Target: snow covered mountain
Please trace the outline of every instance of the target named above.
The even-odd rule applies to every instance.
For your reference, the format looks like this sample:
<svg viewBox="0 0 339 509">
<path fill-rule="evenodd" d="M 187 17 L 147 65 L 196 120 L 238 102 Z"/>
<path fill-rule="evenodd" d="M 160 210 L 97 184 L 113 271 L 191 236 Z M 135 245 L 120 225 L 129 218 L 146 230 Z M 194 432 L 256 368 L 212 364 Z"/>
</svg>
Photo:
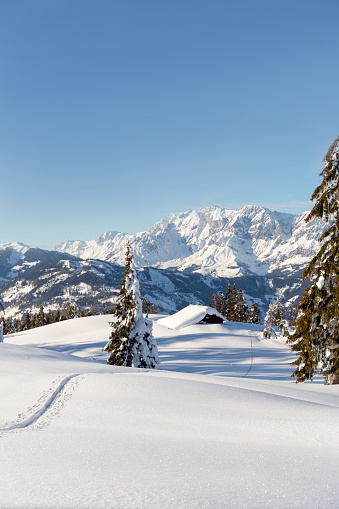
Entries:
<svg viewBox="0 0 339 509">
<path fill-rule="evenodd" d="M 307 212 L 297 215 L 282 213 L 255 206 L 245 206 L 237 211 L 210 206 L 197 210 L 173 214 L 155 224 L 150 230 L 133 235 L 115 232 L 106 232 L 97 240 L 87 241 L 67 241 L 54 248 L 58 251 L 82 258 L 95 258 L 120 264 L 124 264 L 125 247 L 128 239 L 132 244 L 136 265 L 140 267 L 153 267 L 191 273 L 230 278 L 251 275 L 291 276 L 299 274 L 319 249 L 319 238 L 326 227 L 326 223 L 319 220 L 313 220 L 306 224 Z"/>
<path fill-rule="evenodd" d="M 68 304 L 76 302 L 81 308 L 87 309 L 94 308 L 99 312 L 113 307 L 115 295 L 123 278 L 124 268 L 120 265 L 95 259 L 81 259 L 66 253 L 31 248 L 22 244 L 0 245 L 0 293 L 4 299 L 6 316 L 18 317 L 29 311 L 36 313 L 42 304 L 46 311 L 50 309 L 65 308 Z M 221 278 L 195 273 L 186 274 L 178 271 L 148 267 L 138 268 L 138 275 L 142 296 L 146 297 L 162 311 L 174 312 L 190 304 L 202 303 L 207 304 L 212 293 L 226 290 L 228 283 L 244 289 L 245 297 L 249 304 L 256 302 L 264 313 L 271 301 L 275 299 L 277 294 L 281 294 L 292 303 L 300 297 L 301 281 L 299 276 L 241 276 L 234 278 Z"/>
<path fill-rule="evenodd" d="M 14 243 L 0 244 L 0 283 L 19 277 L 26 273 L 26 271 L 46 262 L 55 262 L 61 259 L 72 259 L 73 257 L 67 254 L 54 251 L 45 250 L 28 246 L 18 242 L 12 242 Z"/>
<path fill-rule="evenodd" d="M 211 293 L 226 290 L 228 283 L 243 288 L 248 304 L 256 302 L 264 313 L 270 302 L 280 295 L 292 304 L 299 300 L 302 291 L 301 274 L 306 265 L 319 249 L 318 239 L 327 225 L 321 221 L 304 222 L 307 213 L 296 216 L 247 205 L 237 212 L 216 207 L 206 207 L 196 211 L 174 214 L 154 225 L 149 231 L 132 235 L 108 231 L 96 241 L 65 242 L 52 251 L 34 248 L 18 243 L 0 245 L 0 291 L 5 302 L 7 315 L 18 316 L 30 310 L 35 313 L 42 303 L 49 310 L 75 302 L 85 308 L 95 307 L 99 311 L 112 307 L 114 297 L 122 280 L 126 241 L 132 242 L 143 297 L 146 297 L 162 311 L 173 312 L 189 304 L 208 304 Z"/>
</svg>

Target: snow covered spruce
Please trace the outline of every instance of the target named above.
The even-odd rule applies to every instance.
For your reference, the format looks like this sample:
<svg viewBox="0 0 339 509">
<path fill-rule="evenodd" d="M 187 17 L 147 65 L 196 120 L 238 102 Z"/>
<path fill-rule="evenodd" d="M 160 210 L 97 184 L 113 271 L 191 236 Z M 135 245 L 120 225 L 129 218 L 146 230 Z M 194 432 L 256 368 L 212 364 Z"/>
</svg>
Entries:
<svg viewBox="0 0 339 509">
<path fill-rule="evenodd" d="M 118 294 L 117 303 L 113 313 L 116 320 L 110 324 L 113 329 L 109 341 L 103 350 L 110 352 L 107 364 L 141 368 L 154 368 L 160 363 L 158 353 L 157 345 L 152 333 L 152 322 L 143 316 L 142 309 L 142 304 L 139 287 L 139 282 L 133 264 L 133 257 L 131 248 L 128 242 L 127 246 L 124 278 L 121 284 L 121 288 Z"/>
<path fill-rule="evenodd" d="M 339 183 L 339 136 L 329 148 L 324 160 L 324 168 L 321 174 L 323 181 L 315 190 L 311 199 L 317 201 L 306 219 L 306 222 L 314 218 L 322 218 L 329 222 L 329 226 L 320 238 L 323 243 L 317 255 L 313 258 L 303 274 L 303 280 L 312 278 L 312 283 L 305 291 L 299 307 L 299 313 L 295 324 L 296 328 L 294 333 L 289 340 L 292 351 L 296 352 L 298 357 L 293 363 L 296 368 L 292 376 L 297 376 L 297 382 L 312 380 L 318 369 L 324 375 L 326 384 L 339 384 L 339 199 L 338 195 Z"/>
<path fill-rule="evenodd" d="M 260 337 L 263 339 L 269 339 L 277 337 L 277 333 L 275 327 L 278 327 L 280 332 L 279 331 L 278 336 L 284 338 L 288 338 L 292 331 L 290 325 L 294 320 L 296 318 L 295 313 L 295 309 L 290 306 L 284 306 L 280 295 L 275 302 L 270 304 L 266 315 L 264 321 L 265 329 L 261 332 Z"/>
</svg>

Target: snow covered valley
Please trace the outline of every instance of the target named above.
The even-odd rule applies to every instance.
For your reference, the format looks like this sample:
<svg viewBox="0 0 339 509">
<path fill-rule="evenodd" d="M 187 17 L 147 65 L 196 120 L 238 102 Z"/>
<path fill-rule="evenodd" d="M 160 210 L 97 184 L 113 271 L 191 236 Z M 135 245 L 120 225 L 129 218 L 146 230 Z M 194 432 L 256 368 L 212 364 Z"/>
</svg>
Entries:
<svg viewBox="0 0 339 509">
<path fill-rule="evenodd" d="M 258 339 L 262 326 L 235 323 L 190 326 L 180 330 L 170 330 L 156 323 L 159 316 L 154 316 L 154 335 L 158 343 L 161 365 L 154 371 L 109 366 L 105 364 L 107 356 L 102 350 L 110 334 L 110 314 L 70 320 L 7 336 L 0 346 L 0 399 L 1 403 L 0 436 L 0 508 L 6 508 L 241 508 L 333 508 L 339 505 L 338 445 L 339 386 L 324 386 L 321 379 L 297 386 L 291 379 L 293 355 L 282 341 Z"/>
</svg>

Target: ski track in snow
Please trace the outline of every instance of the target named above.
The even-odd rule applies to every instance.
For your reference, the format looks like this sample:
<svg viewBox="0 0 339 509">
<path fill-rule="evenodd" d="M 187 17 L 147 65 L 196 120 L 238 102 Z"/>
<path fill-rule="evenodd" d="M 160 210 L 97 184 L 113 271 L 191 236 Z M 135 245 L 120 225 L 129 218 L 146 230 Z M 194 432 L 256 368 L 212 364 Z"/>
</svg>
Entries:
<svg viewBox="0 0 339 509">
<path fill-rule="evenodd" d="M 73 374 L 71 375 L 58 377 L 47 391 L 45 391 L 39 400 L 23 414 L 19 414 L 16 420 L 0 425 L 0 437 L 9 433 L 13 433 L 28 430 L 33 430 L 40 429 L 48 425 L 52 419 L 56 418 L 79 384 L 79 380 L 85 375 Z"/>
<path fill-rule="evenodd" d="M 241 378 L 246 378 L 248 376 L 252 369 L 254 364 L 253 351 L 253 339 L 254 335 L 256 338 L 257 334 L 250 333 L 251 335 L 250 341 L 251 347 L 251 360 L 250 365 L 247 371 Z"/>
</svg>

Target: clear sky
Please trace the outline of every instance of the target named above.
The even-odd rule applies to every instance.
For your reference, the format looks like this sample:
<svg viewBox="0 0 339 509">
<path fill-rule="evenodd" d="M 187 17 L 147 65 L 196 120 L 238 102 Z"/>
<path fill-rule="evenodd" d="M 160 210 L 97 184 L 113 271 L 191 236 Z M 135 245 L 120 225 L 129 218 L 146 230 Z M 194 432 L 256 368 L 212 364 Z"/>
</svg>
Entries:
<svg viewBox="0 0 339 509">
<path fill-rule="evenodd" d="M 339 133 L 339 41 L 338 37 L 339 1 L 333 0 L 0 0 L 0 149 L 2 222 L 0 243 L 19 241 L 31 245 L 50 248 L 67 239 L 93 239 L 108 230 L 131 232 L 143 231 L 168 214 L 214 204 L 234 209 L 246 204 L 258 204 L 282 211 L 299 212 L 310 208 L 309 198 L 321 179 L 322 160 L 330 144 Z"/>
</svg>

